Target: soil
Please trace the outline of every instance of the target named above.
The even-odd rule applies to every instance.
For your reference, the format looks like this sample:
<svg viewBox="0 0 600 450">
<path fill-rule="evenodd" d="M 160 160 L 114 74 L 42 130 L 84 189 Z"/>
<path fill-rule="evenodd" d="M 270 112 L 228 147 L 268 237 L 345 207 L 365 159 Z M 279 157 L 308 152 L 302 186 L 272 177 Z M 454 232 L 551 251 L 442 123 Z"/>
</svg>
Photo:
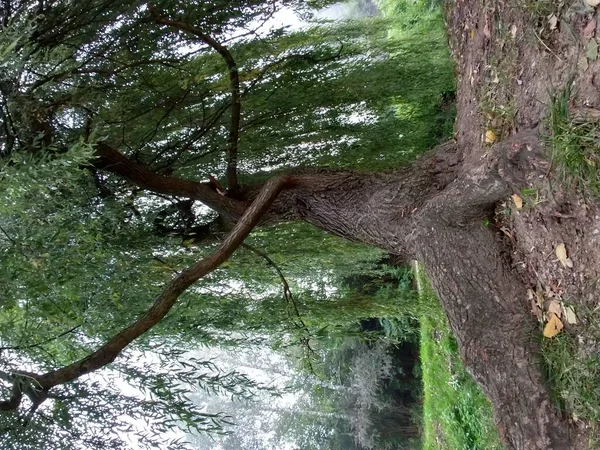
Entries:
<svg viewBox="0 0 600 450">
<path fill-rule="evenodd" d="M 458 0 L 447 5 L 446 20 L 452 51 L 457 62 L 458 83 L 456 137 L 459 146 L 469 149 L 470 158 L 480 158 L 491 146 L 485 143 L 485 131 L 492 130 L 499 141 L 520 131 L 535 129 L 547 136 L 547 119 L 552 96 L 570 86 L 574 95 L 569 106 L 574 112 L 583 111 L 597 117 L 600 112 L 600 60 L 585 57 L 589 39 L 600 38 L 600 21 L 597 10 L 587 7 L 579 0 L 566 5 L 556 2 L 553 10 L 535 10 L 545 2 Z M 497 210 L 492 226 L 497 228 L 510 252 L 510 261 L 531 289 L 543 292 L 545 300 L 556 298 L 573 305 L 578 317 L 578 324 L 567 325 L 567 331 L 578 335 L 584 352 L 597 353 L 600 348 L 589 328 L 598 318 L 597 308 L 600 291 L 600 213 L 597 203 L 582 194 L 577 185 L 565 186 L 549 167 L 547 174 L 530 182 L 535 189 L 535 198 L 525 199 L 525 207 L 517 208 L 510 196 Z M 588 423 L 571 420 L 577 438 L 573 448 L 586 449 Z M 563 242 L 573 267 L 563 267 L 556 255 L 556 246 Z M 523 291 L 523 302 L 529 306 L 530 300 Z"/>
</svg>

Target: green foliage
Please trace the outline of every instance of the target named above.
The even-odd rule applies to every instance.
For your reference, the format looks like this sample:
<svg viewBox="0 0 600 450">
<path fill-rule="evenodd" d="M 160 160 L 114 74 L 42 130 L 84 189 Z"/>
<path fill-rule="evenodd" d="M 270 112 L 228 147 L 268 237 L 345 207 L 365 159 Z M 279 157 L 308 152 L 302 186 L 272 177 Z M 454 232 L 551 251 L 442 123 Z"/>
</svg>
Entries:
<svg viewBox="0 0 600 450">
<path fill-rule="evenodd" d="M 565 409 L 573 417 L 596 422 L 600 417 L 600 391 L 598 387 L 600 382 L 600 359 L 596 351 L 591 351 L 585 346 L 586 338 L 576 336 L 569 332 L 565 332 L 551 339 L 545 339 L 542 343 L 542 354 L 544 361 L 545 372 L 556 403 L 561 409 Z M 592 326 L 593 333 L 586 339 L 591 339 L 595 342 L 599 331 L 596 326 Z M 590 311 L 590 316 L 595 315 Z"/>
</svg>

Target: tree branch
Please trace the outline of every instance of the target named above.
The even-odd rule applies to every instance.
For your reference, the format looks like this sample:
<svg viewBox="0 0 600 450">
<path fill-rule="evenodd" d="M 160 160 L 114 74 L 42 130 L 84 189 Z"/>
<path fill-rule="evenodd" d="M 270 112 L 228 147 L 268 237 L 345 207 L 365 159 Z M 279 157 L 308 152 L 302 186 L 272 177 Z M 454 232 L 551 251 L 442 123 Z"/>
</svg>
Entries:
<svg viewBox="0 0 600 450">
<path fill-rule="evenodd" d="M 247 206 L 245 202 L 239 201 L 220 194 L 209 184 L 183 179 L 159 175 L 151 171 L 141 164 L 133 161 L 105 143 L 101 142 L 96 145 L 96 153 L 99 157 L 94 163 L 94 167 L 106 170 L 124 177 L 143 189 L 149 190 L 158 193 L 197 200 L 232 220 L 236 220 L 242 216 Z"/>
<path fill-rule="evenodd" d="M 185 270 L 170 282 L 156 299 L 151 308 L 132 325 L 121 331 L 95 352 L 86 357 L 67 366 L 36 377 L 42 388 L 46 391 L 58 385 L 75 380 L 81 376 L 99 369 L 114 361 L 129 344 L 155 326 L 171 309 L 180 295 L 195 282 L 218 267 L 231 256 L 259 221 L 261 216 L 266 212 L 282 190 L 295 184 L 295 180 L 290 176 L 279 176 L 271 179 L 266 183 L 254 201 L 216 252 Z"/>
<path fill-rule="evenodd" d="M 242 246 L 264 259 L 270 267 L 271 267 L 276 271 L 282 283 L 284 297 L 286 301 L 291 308 L 300 325 L 294 323 L 298 328 L 302 328 L 309 335 L 309 331 L 301 316 L 295 300 L 292 293 L 288 282 L 279 266 L 264 252 L 248 244 L 242 244 Z"/>
<path fill-rule="evenodd" d="M 64 336 L 73 332 L 82 326 L 79 324 L 57 335 L 40 342 L 23 346 L 12 346 L 0 347 L 0 351 L 7 350 L 18 350 L 29 349 L 41 346 L 58 339 Z"/>
<path fill-rule="evenodd" d="M 241 114 L 241 101 L 239 73 L 236 62 L 228 48 L 200 30 L 183 22 L 171 20 L 163 17 L 159 15 L 154 7 L 150 6 L 149 8 L 152 19 L 158 24 L 166 25 L 189 33 L 195 36 L 219 53 L 225 62 L 229 71 L 231 98 L 231 121 L 228 142 L 228 148 L 229 158 L 226 173 L 229 191 L 235 192 L 240 188 L 237 179 L 238 145 Z"/>
</svg>

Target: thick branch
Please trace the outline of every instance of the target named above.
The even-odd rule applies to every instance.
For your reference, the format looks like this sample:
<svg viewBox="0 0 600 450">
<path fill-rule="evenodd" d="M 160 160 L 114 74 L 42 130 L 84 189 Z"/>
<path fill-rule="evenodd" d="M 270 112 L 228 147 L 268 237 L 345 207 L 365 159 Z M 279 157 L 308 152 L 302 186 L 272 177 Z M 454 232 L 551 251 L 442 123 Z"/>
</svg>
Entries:
<svg viewBox="0 0 600 450">
<path fill-rule="evenodd" d="M 232 219 L 241 217 L 247 205 L 243 202 L 219 194 L 211 185 L 190 180 L 164 176 L 156 174 L 137 162 L 131 160 L 110 146 L 102 142 L 97 144 L 96 151 L 99 158 L 93 165 L 98 168 L 106 170 L 124 177 L 143 189 L 172 196 L 177 196 L 197 200 L 220 213 Z"/>
<path fill-rule="evenodd" d="M 229 159 L 226 174 L 229 191 L 237 191 L 239 187 L 237 179 L 237 171 L 238 149 L 239 133 L 241 114 L 241 102 L 239 72 L 235 61 L 231 53 L 228 48 L 200 30 L 183 22 L 171 20 L 163 17 L 158 14 L 155 9 L 151 7 L 150 10 L 152 17 L 156 23 L 165 25 L 193 34 L 220 54 L 227 66 L 229 71 L 231 98 L 231 120 L 228 144 Z"/>
<path fill-rule="evenodd" d="M 99 349 L 85 358 L 70 365 L 43 375 L 38 378 L 41 386 L 46 390 L 58 385 L 75 380 L 81 376 L 99 369 L 109 364 L 133 341 L 156 325 L 171 309 L 181 294 L 195 282 L 218 267 L 239 247 L 245 238 L 251 231 L 276 198 L 281 190 L 293 184 L 294 180 L 290 177 L 281 176 L 273 178 L 267 182 L 254 201 L 216 252 L 210 256 L 188 268 L 168 284 L 149 310 L 131 326 L 121 331 Z"/>
</svg>

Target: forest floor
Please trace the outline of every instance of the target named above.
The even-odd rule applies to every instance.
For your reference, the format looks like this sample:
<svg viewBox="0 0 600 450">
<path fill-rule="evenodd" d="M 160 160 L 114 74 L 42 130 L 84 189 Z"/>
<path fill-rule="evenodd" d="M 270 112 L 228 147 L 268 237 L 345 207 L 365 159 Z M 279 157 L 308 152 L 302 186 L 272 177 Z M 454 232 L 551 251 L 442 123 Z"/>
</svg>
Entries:
<svg viewBox="0 0 600 450">
<path fill-rule="evenodd" d="M 599 448 L 590 443 L 597 431 L 600 413 L 600 211 L 597 200 L 600 189 L 600 63 L 599 57 L 600 23 L 598 11 L 581 0 L 564 2 L 548 1 L 457 0 L 447 4 L 446 19 L 452 52 L 457 63 L 458 78 L 456 137 L 462 144 L 481 148 L 482 153 L 495 142 L 519 131 L 536 128 L 546 139 L 550 164 L 546 175 L 502 204 L 486 226 L 494 227 L 510 254 L 506 255 L 530 288 L 523 296 L 522 303 L 531 309 L 532 319 L 539 321 L 540 334 L 531 339 L 541 339 L 548 380 L 555 396 L 556 405 L 564 411 L 580 440 L 577 448 Z"/>
</svg>

